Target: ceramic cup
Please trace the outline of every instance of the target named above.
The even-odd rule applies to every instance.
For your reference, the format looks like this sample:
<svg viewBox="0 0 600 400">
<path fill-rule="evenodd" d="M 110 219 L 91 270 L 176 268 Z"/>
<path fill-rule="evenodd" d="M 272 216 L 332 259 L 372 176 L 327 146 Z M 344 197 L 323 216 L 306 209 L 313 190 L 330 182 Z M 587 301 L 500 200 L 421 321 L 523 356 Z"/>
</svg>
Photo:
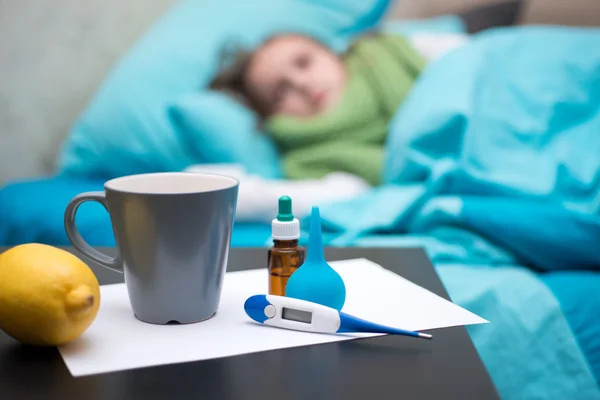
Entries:
<svg viewBox="0 0 600 400">
<path fill-rule="evenodd" d="M 211 318 L 218 308 L 228 256 L 237 199 L 239 183 L 236 179 L 224 176 L 194 173 L 154 173 L 120 177 L 105 183 L 103 192 L 89 192 L 80 194 L 71 200 L 65 211 L 65 229 L 73 246 L 91 260 L 107 268 L 123 273 L 132 309 L 137 318 L 148 323 L 165 324 L 170 322 L 189 323 L 202 321 Z M 93 248 L 83 240 L 75 225 L 75 217 L 79 206 L 86 201 L 96 201 L 103 205 L 110 215 L 118 253 L 117 257 L 111 257 Z"/>
</svg>

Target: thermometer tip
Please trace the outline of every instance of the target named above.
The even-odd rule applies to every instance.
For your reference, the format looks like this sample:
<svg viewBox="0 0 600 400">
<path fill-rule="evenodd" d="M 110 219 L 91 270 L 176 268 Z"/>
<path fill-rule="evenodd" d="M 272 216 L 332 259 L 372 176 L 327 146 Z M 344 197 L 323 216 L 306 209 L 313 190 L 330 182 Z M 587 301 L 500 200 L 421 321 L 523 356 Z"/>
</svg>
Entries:
<svg viewBox="0 0 600 400">
<path fill-rule="evenodd" d="M 418 333 L 418 335 L 420 338 L 431 339 L 432 339 L 432 335 L 430 334 L 422 333 Z"/>
</svg>

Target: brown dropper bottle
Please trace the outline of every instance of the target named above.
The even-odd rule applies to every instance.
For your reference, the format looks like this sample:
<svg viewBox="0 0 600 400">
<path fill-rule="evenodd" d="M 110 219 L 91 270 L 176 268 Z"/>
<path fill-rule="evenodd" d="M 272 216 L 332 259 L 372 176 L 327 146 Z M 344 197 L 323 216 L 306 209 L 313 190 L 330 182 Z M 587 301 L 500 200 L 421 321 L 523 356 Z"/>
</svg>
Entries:
<svg viewBox="0 0 600 400">
<path fill-rule="evenodd" d="M 292 199 L 288 196 L 281 196 L 278 205 L 279 206 L 277 218 L 272 221 L 272 234 L 274 245 L 269 249 L 268 254 L 269 294 L 274 295 L 285 296 L 285 290 L 289 277 L 304 263 L 305 257 L 305 249 L 298 244 L 300 233 L 299 221 L 293 216 L 292 209 Z"/>
</svg>

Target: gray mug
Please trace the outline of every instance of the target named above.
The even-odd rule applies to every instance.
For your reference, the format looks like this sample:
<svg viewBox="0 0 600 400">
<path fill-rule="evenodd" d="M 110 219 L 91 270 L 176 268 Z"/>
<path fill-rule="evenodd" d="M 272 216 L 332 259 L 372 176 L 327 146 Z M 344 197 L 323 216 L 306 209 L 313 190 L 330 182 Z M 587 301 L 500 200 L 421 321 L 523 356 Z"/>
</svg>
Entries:
<svg viewBox="0 0 600 400">
<path fill-rule="evenodd" d="M 164 324 L 171 322 L 190 323 L 210 319 L 217 311 L 227 262 L 238 193 L 239 182 L 234 178 L 216 175 L 193 173 L 153 173 L 116 178 L 105 183 L 103 192 L 82 193 L 71 200 L 65 211 L 65 228 L 69 239 L 74 247 L 90 259 L 105 267 L 123 273 L 132 309 L 137 318 L 147 323 Z M 78 207 L 86 201 L 96 201 L 103 205 L 110 215 L 117 248 L 118 256 L 113 258 L 93 248 L 83 240 L 75 225 L 75 217 Z"/>
</svg>

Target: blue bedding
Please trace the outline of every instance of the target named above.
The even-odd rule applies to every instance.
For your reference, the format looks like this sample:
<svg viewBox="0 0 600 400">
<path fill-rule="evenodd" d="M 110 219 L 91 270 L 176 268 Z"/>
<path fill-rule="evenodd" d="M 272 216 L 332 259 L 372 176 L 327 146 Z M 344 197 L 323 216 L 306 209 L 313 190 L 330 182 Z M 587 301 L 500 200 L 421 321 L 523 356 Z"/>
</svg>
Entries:
<svg viewBox="0 0 600 400">
<path fill-rule="evenodd" d="M 598 318 L 600 307 L 600 274 L 588 271 L 564 271 L 540 276 L 542 282 L 549 288 L 556 298 L 567 321 L 589 363 L 591 369 L 597 380 L 600 380 L 600 329 L 598 325 Z"/>
<path fill-rule="evenodd" d="M 478 35 L 474 40 L 428 67 L 392 121 L 386 149 L 385 184 L 358 198 L 341 203 L 320 205 L 324 226 L 330 246 L 421 246 L 426 249 L 453 300 L 491 321 L 489 325 L 468 328 L 472 338 L 502 398 L 600 398 L 600 321 L 597 317 L 600 303 L 600 158 L 600 30 L 537 27 L 498 30 Z M 57 245 L 68 245 L 63 226 L 63 211 L 69 199 L 79 192 L 102 189 L 101 181 L 57 177 L 8 185 L 0 191 L 0 246 L 36 241 Z M 77 222 L 84 237 L 94 246 L 114 245 L 108 214 L 97 204 L 83 204 Z M 270 234 L 268 225 L 235 223 L 232 246 L 264 246 Z"/>
<path fill-rule="evenodd" d="M 387 246 L 424 245 L 433 260 L 454 301 L 480 313 L 499 327 L 475 327 L 470 333 L 503 398 L 599 398 L 600 321 L 598 315 L 600 271 L 600 59 L 600 29 L 537 28 L 501 29 L 478 35 L 474 40 L 428 67 L 394 117 L 386 144 L 385 184 L 358 198 L 322 207 L 321 212 L 333 243 L 342 246 L 380 245 Z"/>
<path fill-rule="evenodd" d="M 69 201 L 76 195 L 83 192 L 103 190 L 103 180 L 87 179 L 78 179 L 70 177 L 60 176 L 12 183 L 0 189 L 0 246 L 11 246 L 25 243 L 36 242 L 59 246 L 70 246 L 63 224 L 64 211 Z M 83 237 L 93 246 L 115 246 L 115 241 L 109 215 L 99 203 L 87 202 L 82 204 L 77 214 L 77 225 Z M 264 246 L 270 236 L 270 226 L 262 224 L 236 222 L 232 237 L 232 247 L 245 247 Z"/>
<path fill-rule="evenodd" d="M 481 35 L 469 44 L 441 59 L 426 70 L 392 121 L 387 146 L 387 156 L 384 175 L 386 184 L 361 199 L 353 200 L 346 205 L 365 211 L 360 217 L 347 222 L 343 213 L 332 213 L 329 218 L 331 229 L 343 231 L 346 239 L 383 230 L 387 232 L 426 232 L 439 221 L 479 233 L 508 249 L 526 264 L 542 270 L 594 268 L 600 266 L 600 255 L 593 246 L 600 242 L 600 65 L 600 29 L 523 28 L 496 31 Z"/>
</svg>

